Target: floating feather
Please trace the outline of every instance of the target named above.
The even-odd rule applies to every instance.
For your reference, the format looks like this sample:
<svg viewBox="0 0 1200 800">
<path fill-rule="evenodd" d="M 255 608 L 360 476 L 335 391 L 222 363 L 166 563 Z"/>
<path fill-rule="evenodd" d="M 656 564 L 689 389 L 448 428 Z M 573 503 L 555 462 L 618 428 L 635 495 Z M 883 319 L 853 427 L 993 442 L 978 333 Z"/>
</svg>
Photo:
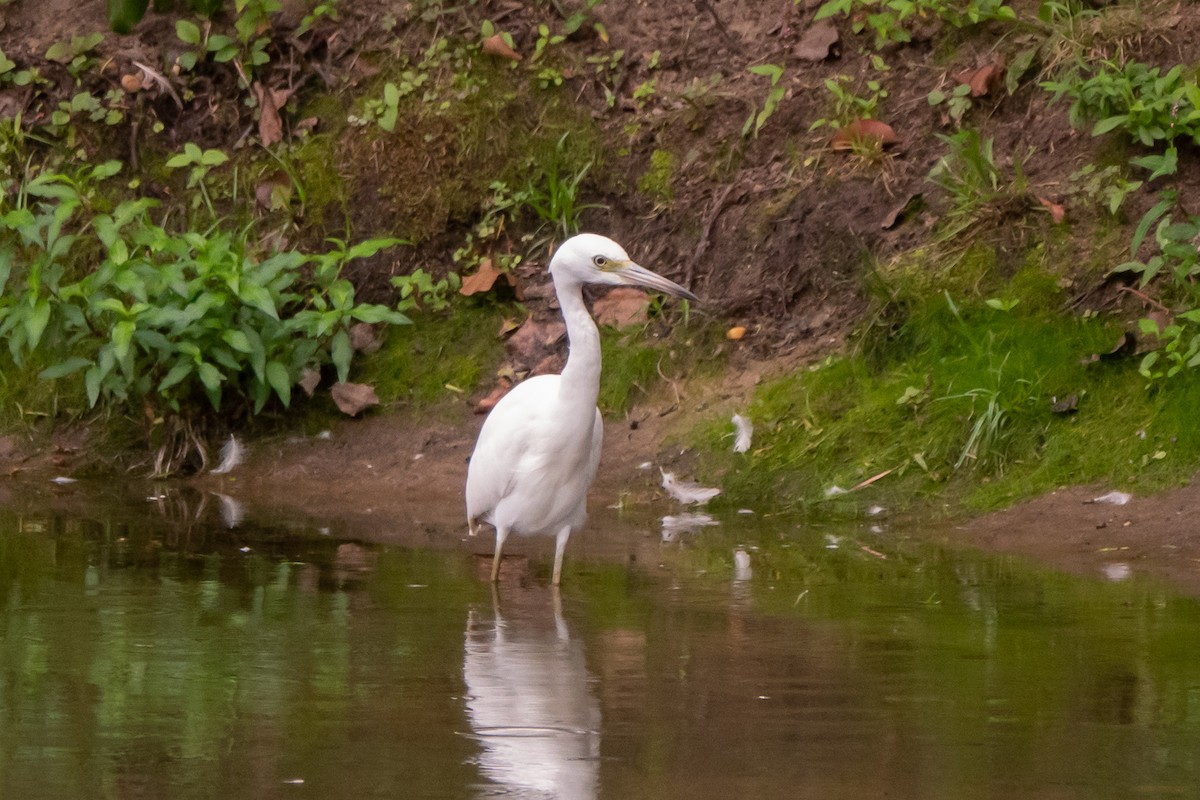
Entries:
<svg viewBox="0 0 1200 800">
<path fill-rule="evenodd" d="M 240 465 L 244 461 L 245 455 L 245 449 L 232 433 L 229 439 L 223 447 L 221 453 L 222 458 L 220 464 L 216 469 L 212 470 L 212 474 L 227 474 Z"/>
<path fill-rule="evenodd" d="M 732 422 L 736 429 L 736 436 L 733 451 L 738 453 L 742 453 L 746 452 L 750 449 L 753 432 L 753 424 L 750 419 L 739 414 L 735 413 L 732 417 Z"/>
<path fill-rule="evenodd" d="M 720 488 L 703 487 L 694 483 L 678 480 L 673 473 L 660 470 L 662 475 L 662 487 L 675 499 L 686 504 L 704 504 L 720 493 Z"/>
</svg>

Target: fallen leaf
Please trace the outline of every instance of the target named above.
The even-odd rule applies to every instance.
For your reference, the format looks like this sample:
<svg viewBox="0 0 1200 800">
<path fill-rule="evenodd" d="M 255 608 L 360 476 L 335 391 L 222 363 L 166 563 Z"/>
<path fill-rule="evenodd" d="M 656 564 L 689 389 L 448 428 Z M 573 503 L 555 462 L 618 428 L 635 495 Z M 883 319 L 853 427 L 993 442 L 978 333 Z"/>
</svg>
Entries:
<svg viewBox="0 0 1200 800">
<path fill-rule="evenodd" d="M 558 343 L 565 334 L 565 325 L 559 318 L 541 323 L 529 317 L 506 342 L 506 349 L 513 361 L 528 366 L 539 362 L 552 350 L 557 349 Z"/>
<path fill-rule="evenodd" d="M 641 290 L 631 287 L 622 287 L 613 290 L 595 302 L 593 308 L 595 319 L 598 324 L 611 326 L 619 329 L 645 323 L 648 318 L 649 297 Z"/>
<path fill-rule="evenodd" d="M 521 55 L 511 48 L 504 39 L 503 34 L 497 33 L 483 40 L 481 48 L 483 53 L 500 57 L 515 61 L 519 61 L 522 59 Z"/>
<path fill-rule="evenodd" d="M 310 367 L 308 367 L 301 371 L 301 376 L 298 384 L 305 392 L 310 398 L 320 382 L 320 372 Z"/>
<path fill-rule="evenodd" d="M 275 93 L 267 89 L 259 82 L 254 82 L 253 88 L 258 100 L 259 108 L 259 134 L 261 142 L 264 146 L 269 146 L 282 140 L 282 124 L 279 112 L 279 107 L 275 102 Z"/>
<path fill-rule="evenodd" d="M 1003 79 L 1003 64 L 995 61 L 972 70 L 965 70 L 957 75 L 955 79 L 961 84 L 967 84 L 970 88 L 970 96 L 975 99 L 992 93 L 1000 87 Z"/>
<path fill-rule="evenodd" d="M 517 330 L 518 330 L 521 325 L 515 318 L 505 318 L 502 323 L 500 328 L 497 333 L 497 337 L 503 339 Z"/>
<path fill-rule="evenodd" d="M 513 383 L 506 378 L 502 378 L 488 395 L 477 403 L 474 410 L 476 414 L 484 414 L 488 412 L 511 390 Z"/>
<path fill-rule="evenodd" d="M 807 29 L 794 49 L 794 55 L 801 60 L 818 62 L 838 53 L 836 47 L 840 42 L 840 35 L 835 25 L 828 18 L 815 23 Z"/>
<path fill-rule="evenodd" d="M 1079 395 L 1074 393 L 1060 400 L 1054 398 L 1051 409 L 1052 413 L 1060 415 L 1066 415 L 1076 413 L 1078 409 Z"/>
<path fill-rule="evenodd" d="M 908 217 L 912 213 L 920 209 L 923 205 L 923 195 L 919 192 L 910 195 L 905 201 L 894 208 L 884 219 L 881 224 L 881 229 L 885 230 L 889 230 L 893 228 L 901 221 Z"/>
<path fill-rule="evenodd" d="M 351 346 L 354 351 L 369 354 L 376 352 L 382 347 L 382 342 L 376 333 L 375 327 L 369 323 L 359 322 L 349 328 L 349 335 Z"/>
<path fill-rule="evenodd" d="M 296 123 L 293 129 L 296 132 L 309 132 L 315 129 L 319 122 L 319 118 L 315 116 L 311 116 L 303 119 Z"/>
<path fill-rule="evenodd" d="M 480 292 L 490 291 L 498 279 L 503 279 L 511 286 L 513 282 L 510 276 L 495 268 L 490 258 L 484 258 L 480 263 L 476 272 L 464 278 L 459 293 L 464 296 L 470 296 Z"/>
<path fill-rule="evenodd" d="M 366 408 L 380 404 L 373 386 L 346 382 L 334 385 L 331 390 L 331 394 L 336 405 L 342 412 L 350 416 L 355 416 Z"/>
<path fill-rule="evenodd" d="M 746 333 L 746 326 L 734 326 L 727 330 L 726 334 L 726 338 L 732 341 L 737 341 L 743 338 Z"/>
<path fill-rule="evenodd" d="M 897 144 L 900 140 L 891 126 L 878 120 L 868 119 L 858 119 L 838 130 L 831 140 L 831 146 L 836 151 L 849 151 L 858 146 L 869 144 L 874 144 L 879 147 L 886 147 Z"/>
<path fill-rule="evenodd" d="M 1065 207 L 1061 204 L 1055 203 L 1044 198 L 1038 197 L 1040 204 L 1049 211 L 1053 224 L 1061 224 L 1065 219 Z"/>
<path fill-rule="evenodd" d="M 287 208 L 293 192 L 293 184 L 286 172 L 279 170 L 259 183 L 255 188 L 256 202 L 267 211 Z"/>
</svg>

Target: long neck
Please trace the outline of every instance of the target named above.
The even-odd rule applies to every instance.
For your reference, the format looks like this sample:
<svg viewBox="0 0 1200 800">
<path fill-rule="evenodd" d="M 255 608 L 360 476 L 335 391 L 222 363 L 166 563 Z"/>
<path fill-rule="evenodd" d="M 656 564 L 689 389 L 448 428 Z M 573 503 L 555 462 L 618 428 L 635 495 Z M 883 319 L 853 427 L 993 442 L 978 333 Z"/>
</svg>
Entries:
<svg viewBox="0 0 1200 800">
<path fill-rule="evenodd" d="M 556 281 L 556 293 L 566 327 L 569 343 L 569 355 L 562 373 L 559 392 L 561 401 L 581 414 L 589 416 L 593 414 L 598 396 L 601 367 L 601 350 L 598 330 L 583 301 L 581 285 L 572 281 L 559 286 Z"/>
</svg>

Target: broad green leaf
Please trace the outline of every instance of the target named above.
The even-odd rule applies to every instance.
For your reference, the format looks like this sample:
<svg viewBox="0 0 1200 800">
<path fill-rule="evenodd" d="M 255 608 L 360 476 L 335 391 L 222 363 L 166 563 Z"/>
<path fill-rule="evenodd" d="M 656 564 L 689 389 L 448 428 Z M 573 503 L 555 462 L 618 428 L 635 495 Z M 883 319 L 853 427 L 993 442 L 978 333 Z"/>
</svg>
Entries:
<svg viewBox="0 0 1200 800">
<path fill-rule="evenodd" d="M 86 371 L 85 376 L 85 386 L 88 398 L 89 407 L 95 407 L 99 398 L 103 373 L 97 364 Z"/>
<path fill-rule="evenodd" d="M 32 350 L 36 348 L 49 322 L 52 309 L 47 299 L 41 297 L 35 304 L 31 312 L 25 319 L 25 331 L 29 349 Z"/>
<path fill-rule="evenodd" d="M 80 357 L 73 357 L 43 370 L 39 375 L 39 379 L 50 380 L 65 377 L 91 365 L 92 361 L 88 359 Z"/>
<path fill-rule="evenodd" d="M 1092 136 L 1100 136 L 1113 130 L 1129 122 L 1130 118 L 1129 115 L 1116 115 L 1097 122 L 1092 131 Z"/>
<path fill-rule="evenodd" d="M 114 327 L 112 333 L 112 339 L 114 350 L 114 354 L 119 362 L 124 362 L 129 355 L 130 347 L 136 326 L 134 322 L 126 320 L 117 323 Z"/>
<path fill-rule="evenodd" d="M 158 385 L 157 392 L 161 393 L 174 386 L 183 380 L 191 374 L 194 368 L 194 362 L 183 360 L 176 363 Z"/>
<path fill-rule="evenodd" d="M 243 281 L 239 287 L 238 296 L 241 301 L 258 309 L 272 318 L 278 320 L 279 316 L 270 292 L 262 286 Z"/>
<path fill-rule="evenodd" d="M 227 330 L 222 333 L 222 339 L 233 349 L 239 352 L 250 354 L 254 351 L 249 340 L 245 333 L 240 330 Z"/>
<path fill-rule="evenodd" d="M 331 357 L 338 374 L 338 382 L 343 383 L 347 382 L 353 351 L 349 338 L 346 330 L 339 330 L 333 337 L 331 345 Z"/>
<path fill-rule="evenodd" d="M 278 361 L 269 361 L 266 366 L 266 379 L 286 407 L 290 406 L 291 386 L 291 380 L 287 368 Z"/>
<path fill-rule="evenodd" d="M 181 19 L 177 21 L 175 26 L 177 37 L 182 41 L 188 44 L 197 45 L 201 43 L 201 30 L 196 24 L 188 20 Z"/>
</svg>

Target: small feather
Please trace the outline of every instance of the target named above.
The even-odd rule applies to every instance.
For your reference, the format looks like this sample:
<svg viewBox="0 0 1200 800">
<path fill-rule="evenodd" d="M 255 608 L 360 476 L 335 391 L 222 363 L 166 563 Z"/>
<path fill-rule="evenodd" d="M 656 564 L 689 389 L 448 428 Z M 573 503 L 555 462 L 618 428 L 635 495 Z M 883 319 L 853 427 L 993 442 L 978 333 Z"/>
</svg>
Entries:
<svg viewBox="0 0 1200 800">
<path fill-rule="evenodd" d="M 1090 501 L 1085 502 L 1118 505 L 1126 505 L 1133 499 L 1132 495 L 1121 491 L 1111 491 L 1107 493 L 1094 498 Z"/>
<path fill-rule="evenodd" d="M 686 504 L 704 504 L 720 493 L 720 488 L 703 487 L 694 483 L 677 480 L 673 473 L 660 470 L 662 477 L 662 487 L 675 499 Z"/>
<path fill-rule="evenodd" d="M 221 453 L 222 458 L 218 467 L 212 471 L 212 474 L 228 474 L 242 463 L 245 457 L 245 449 L 232 433 L 229 439 L 223 447 Z"/>
<path fill-rule="evenodd" d="M 750 449 L 753 432 L 753 424 L 750 419 L 739 414 L 735 413 L 732 417 L 732 422 L 736 429 L 736 438 L 733 448 L 733 452 L 742 453 L 746 452 Z"/>
</svg>

